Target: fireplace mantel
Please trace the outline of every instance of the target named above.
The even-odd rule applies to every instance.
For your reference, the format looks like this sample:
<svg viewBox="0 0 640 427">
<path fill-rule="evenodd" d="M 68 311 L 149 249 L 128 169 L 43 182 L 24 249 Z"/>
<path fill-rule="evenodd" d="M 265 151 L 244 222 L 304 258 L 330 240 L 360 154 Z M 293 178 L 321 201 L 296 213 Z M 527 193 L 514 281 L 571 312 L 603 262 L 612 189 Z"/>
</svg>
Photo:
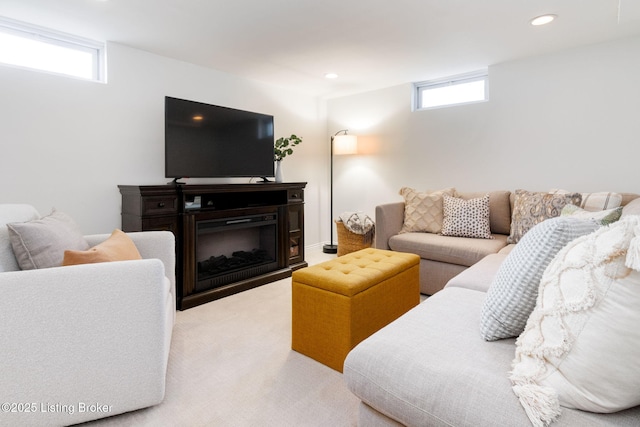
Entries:
<svg viewBox="0 0 640 427">
<path fill-rule="evenodd" d="M 307 266 L 304 256 L 304 189 L 307 183 L 255 183 L 251 184 L 159 185 L 119 185 L 122 201 L 122 230 L 129 231 L 169 230 L 176 236 L 176 274 L 177 308 L 182 310 L 284 278 L 289 277 L 293 270 Z M 213 287 L 205 289 L 198 282 L 197 266 L 198 260 L 198 224 L 229 219 L 235 221 L 262 216 L 273 215 L 276 228 L 275 258 L 264 271 L 257 268 L 251 277 L 228 275 L 229 281 L 218 279 Z"/>
</svg>

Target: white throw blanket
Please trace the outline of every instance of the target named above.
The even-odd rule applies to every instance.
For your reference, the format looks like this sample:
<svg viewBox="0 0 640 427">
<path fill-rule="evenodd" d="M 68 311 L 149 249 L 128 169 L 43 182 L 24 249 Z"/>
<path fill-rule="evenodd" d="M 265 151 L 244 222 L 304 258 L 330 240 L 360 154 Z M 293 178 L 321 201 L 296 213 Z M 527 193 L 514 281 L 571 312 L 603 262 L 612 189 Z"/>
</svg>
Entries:
<svg viewBox="0 0 640 427">
<path fill-rule="evenodd" d="M 375 225 L 373 220 L 367 215 L 362 212 L 344 212 L 339 217 L 339 219 L 349 231 L 359 235 L 363 235 L 363 243 L 368 244 L 372 243 L 375 232 Z"/>
</svg>

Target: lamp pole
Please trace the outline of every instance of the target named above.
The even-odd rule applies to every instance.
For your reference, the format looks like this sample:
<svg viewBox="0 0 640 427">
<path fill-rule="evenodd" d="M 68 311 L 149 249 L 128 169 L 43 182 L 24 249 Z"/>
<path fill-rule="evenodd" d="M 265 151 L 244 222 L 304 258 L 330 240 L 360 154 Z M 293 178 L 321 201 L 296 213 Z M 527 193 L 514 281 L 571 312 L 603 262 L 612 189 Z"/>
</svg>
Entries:
<svg viewBox="0 0 640 427">
<path fill-rule="evenodd" d="M 342 132 L 347 133 L 346 129 L 337 132 L 331 136 L 330 159 L 330 243 L 323 246 L 323 252 L 326 253 L 333 254 L 337 253 L 337 244 L 333 244 L 333 167 L 334 145 L 334 141 L 336 136 Z"/>
</svg>

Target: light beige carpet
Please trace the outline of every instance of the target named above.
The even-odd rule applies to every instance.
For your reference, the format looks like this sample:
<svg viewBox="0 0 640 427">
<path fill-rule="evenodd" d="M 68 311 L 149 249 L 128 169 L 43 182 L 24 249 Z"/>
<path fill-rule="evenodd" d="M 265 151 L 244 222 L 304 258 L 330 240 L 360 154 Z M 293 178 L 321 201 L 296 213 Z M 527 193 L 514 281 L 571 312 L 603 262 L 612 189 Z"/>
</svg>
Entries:
<svg viewBox="0 0 640 427">
<path fill-rule="evenodd" d="M 161 405 L 89 423 L 93 426 L 328 426 L 356 426 L 358 399 L 348 391 L 343 381 L 342 374 L 291 350 L 291 279 L 288 278 L 177 313 L 177 320 L 174 328 L 167 377 L 166 396 Z M 312 264 L 331 256 L 315 253 L 306 258 Z"/>
</svg>

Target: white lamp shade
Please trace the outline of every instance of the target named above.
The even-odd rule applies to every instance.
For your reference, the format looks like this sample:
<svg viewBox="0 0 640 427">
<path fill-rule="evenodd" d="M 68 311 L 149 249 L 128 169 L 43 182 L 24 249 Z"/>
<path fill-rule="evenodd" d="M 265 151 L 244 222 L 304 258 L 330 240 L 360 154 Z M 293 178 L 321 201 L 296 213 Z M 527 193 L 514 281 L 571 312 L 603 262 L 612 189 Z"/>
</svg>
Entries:
<svg viewBox="0 0 640 427">
<path fill-rule="evenodd" d="M 334 137 L 333 143 L 334 145 L 333 150 L 333 154 L 338 155 L 357 154 L 358 150 L 357 141 L 357 136 L 353 135 L 338 135 Z"/>
</svg>

